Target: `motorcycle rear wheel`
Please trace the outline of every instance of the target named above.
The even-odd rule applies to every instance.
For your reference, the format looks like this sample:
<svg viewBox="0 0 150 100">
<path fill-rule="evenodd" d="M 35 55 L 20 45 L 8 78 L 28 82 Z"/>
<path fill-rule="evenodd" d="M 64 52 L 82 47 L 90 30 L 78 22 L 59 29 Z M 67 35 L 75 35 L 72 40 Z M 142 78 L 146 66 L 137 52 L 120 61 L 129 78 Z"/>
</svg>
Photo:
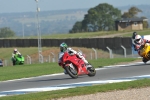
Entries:
<svg viewBox="0 0 150 100">
<path fill-rule="evenodd" d="M 147 57 L 149 61 L 150 58 L 150 51 L 149 50 Z"/>
<path fill-rule="evenodd" d="M 66 66 L 65 69 L 69 75 L 71 77 L 75 79 L 78 78 L 78 72 L 75 66 L 74 67 L 73 65 L 74 69 L 69 66 Z"/>
<path fill-rule="evenodd" d="M 94 67 L 91 65 L 93 67 L 90 67 L 87 69 L 89 73 L 89 74 L 87 75 L 91 77 L 96 75 L 96 71 Z"/>
</svg>

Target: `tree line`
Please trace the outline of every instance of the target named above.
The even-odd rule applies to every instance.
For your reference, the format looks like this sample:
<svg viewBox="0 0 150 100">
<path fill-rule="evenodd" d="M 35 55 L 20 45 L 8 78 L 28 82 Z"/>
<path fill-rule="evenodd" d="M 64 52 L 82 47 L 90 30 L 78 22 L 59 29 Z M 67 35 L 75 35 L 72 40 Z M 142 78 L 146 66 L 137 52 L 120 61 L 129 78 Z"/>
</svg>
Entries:
<svg viewBox="0 0 150 100">
<path fill-rule="evenodd" d="M 115 30 L 115 20 L 123 18 L 138 18 L 137 14 L 140 12 L 142 12 L 142 10 L 138 9 L 139 8 L 132 6 L 134 7 L 131 7 L 128 11 L 123 13 L 124 14 L 121 14 L 121 10 L 118 9 L 107 3 L 103 3 L 93 8 L 91 8 L 89 9 L 87 14 L 85 14 L 84 19 L 82 21 L 78 21 L 74 24 L 72 29 L 68 32 L 71 33 L 83 32 L 96 31 L 101 31 L 106 30 L 108 31 Z M 143 22 L 143 26 L 144 28 L 148 28 L 148 22 Z M 147 18 L 144 16 L 140 17 L 143 18 Z"/>
<path fill-rule="evenodd" d="M 6 38 L 15 36 L 15 32 L 8 27 L 2 27 L 4 28 L 0 28 L 0 38 Z"/>
<path fill-rule="evenodd" d="M 84 15 L 84 19 L 81 21 L 80 21 L 74 22 L 76 21 L 77 20 L 69 21 L 69 26 L 65 21 L 61 21 L 61 25 L 59 20 L 57 23 L 57 21 L 49 22 L 43 21 L 40 23 L 42 27 L 41 26 L 41 31 L 46 34 L 47 34 L 53 31 L 57 33 L 56 29 L 57 30 L 61 30 L 64 34 L 65 33 L 65 29 L 67 29 L 71 28 L 70 25 L 72 25 L 75 22 L 75 24 L 73 26 L 69 33 L 86 32 L 93 31 L 101 31 L 106 30 L 108 31 L 115 30 L 115 20 L 123 18 L 131 18 L 138 17 L 137 14 L 143 11 L 141 10 L 136 7 L 131 7 L 128 11 L 123 13 L 123 14 L 120 12 L 122 11 L 117 8 L 116 8 L 111 5 L 106 3 L 101 3 L 103 4 L 100 4 L 95 7 L 89 9 L 87 14 Z M 18 22 L 17 24 L 16 22 L 14 26 L 14 22 L 12 25 L 9 26 L 13 26 L 13 29 L 11 29 L 8 27 L 6 27 L 0 28 L 0 38 L 5 38 L 12 37 L 17 35 L 17 33 L 21 35 L 19 36 L 22 36 L 22 24 L 21 24 Z M 25 31 L 26 29 L 26 33 L 25 35 L 29 34 L 31 35 L 35 35 L 37 34 L 36 31 L 35 23 L 30 23 L 30 27 L 24 25 Z M 144 21 L 143 23 L 143 27 L 146 28 L 148 27 L 148 22 Z M 139 18 L 145 18 L 147 17 L 143 16 Z M 8 22 L 12 22 L 9 20 L 8 21 L 6 24 L 8 24 Z M 60 27 L 53 27 L 57 25 Z M 13 30 L 15 30 L 17 30 L 16 34 L 15 32 Z M 19 26 L 19 30 L 18 28 Z"/>
</svg>

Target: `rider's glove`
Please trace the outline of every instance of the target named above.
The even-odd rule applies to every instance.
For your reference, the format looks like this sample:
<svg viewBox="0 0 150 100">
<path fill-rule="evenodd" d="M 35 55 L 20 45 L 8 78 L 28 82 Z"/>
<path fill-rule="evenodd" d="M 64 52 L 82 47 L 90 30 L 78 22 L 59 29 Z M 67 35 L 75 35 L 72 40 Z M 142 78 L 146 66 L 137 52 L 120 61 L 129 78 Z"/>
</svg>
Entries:
<svg viewBox="0 0 150 100">
<path fill-rule="evenodd" d="M 19 55 L 21 55 L 21 53 L 19 52 L 16 53 Z"/>
<path fill-rule="evenodd" d="M 13 59 L 15 55 L 16 54 L 12 54 Z"/>
</svg>

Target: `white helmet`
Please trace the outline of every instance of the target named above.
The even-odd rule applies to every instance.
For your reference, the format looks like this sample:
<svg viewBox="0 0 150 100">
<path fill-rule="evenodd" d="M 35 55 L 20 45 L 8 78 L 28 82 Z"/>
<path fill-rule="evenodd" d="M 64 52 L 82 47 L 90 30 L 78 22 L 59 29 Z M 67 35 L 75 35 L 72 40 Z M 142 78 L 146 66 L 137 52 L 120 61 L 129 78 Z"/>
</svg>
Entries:
<svg viewBox="0 0 150 100">
<path fill-rule="evenodd" d="M 18 49 L 14 48 L 14 52 L 17 52 L 17 50 Z"/>
<path fill-rule="evenodd" d="M 141 36 L 140 35 L 136 35 L 135 37 L 136 38 L 132 40 L 132 42 L 134 45 L 139 44 L 137 45 L 142 45 L 143 44 L 143 40 Z"/>
</svg>

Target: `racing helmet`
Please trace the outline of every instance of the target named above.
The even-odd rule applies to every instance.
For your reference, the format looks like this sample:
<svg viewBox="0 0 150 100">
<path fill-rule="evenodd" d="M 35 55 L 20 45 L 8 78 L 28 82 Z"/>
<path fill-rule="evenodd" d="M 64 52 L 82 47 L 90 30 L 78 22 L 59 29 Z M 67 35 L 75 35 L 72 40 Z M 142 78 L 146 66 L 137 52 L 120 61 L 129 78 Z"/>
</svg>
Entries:
<svg viewBox="0 0 150 100">
<path fill-rule="evenodd" d="M 68 47 L 66 43 L 64 43 L 64 42 L 60 44 L 60 50 L 61 52 L 65 52 L 66 51 Z"/>
<path fill-rule="evenodd" d="M 17 50 L 18 49 L 14 48 L 14 52 L 17 52 Z"/>
<path fill-rule="evenodd" d="M 136 35 L 134 40 L 133 43 L 134 44 L 142 45 L 143 44 L 143 40 L 141 36 L 140 35 Z"/>
</svg>

